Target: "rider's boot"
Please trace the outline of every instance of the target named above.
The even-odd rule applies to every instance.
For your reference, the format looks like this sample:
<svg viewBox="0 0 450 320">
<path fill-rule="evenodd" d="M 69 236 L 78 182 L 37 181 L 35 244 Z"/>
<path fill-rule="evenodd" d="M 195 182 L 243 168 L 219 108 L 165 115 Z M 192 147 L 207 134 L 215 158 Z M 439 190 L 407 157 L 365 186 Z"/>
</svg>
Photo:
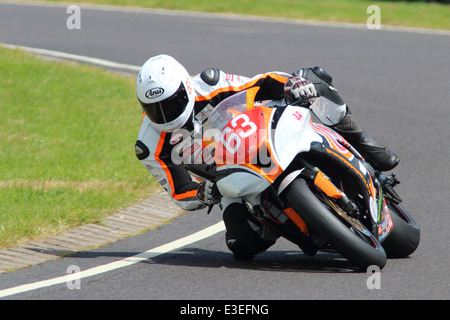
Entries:
<svg viewBox="0 0 450 320">
<path fill-rule="evenodd" d="M 226 235 L 225 233 L 227 247 L 232 251 L 236 260 L 248 261 L 252 259 L 255 255 L 265 251 L 276 242 L 272 240 L 264 240 L 256 231 L 252 229 L 248 221 L 249 214 L 247 208 L 241 203 L 233 203 L 226 207 L 223 213 L 223 218 L 226 228 Z"/>
<path fill-rule="evenodd" d="M 373 139 L 366 131 L 362 131 L 348 108 L 347 109 L 347 113 L 344 119 L 338 124 L 332 127 L 336 131 L 344 137 L 351 145 L 355 147 L 366 160 L 376 169 L 380 171 L 387 171 L 392 169 L 398 165 L 399 161 L 398 157 L 390 150 Z"/>
</svg>

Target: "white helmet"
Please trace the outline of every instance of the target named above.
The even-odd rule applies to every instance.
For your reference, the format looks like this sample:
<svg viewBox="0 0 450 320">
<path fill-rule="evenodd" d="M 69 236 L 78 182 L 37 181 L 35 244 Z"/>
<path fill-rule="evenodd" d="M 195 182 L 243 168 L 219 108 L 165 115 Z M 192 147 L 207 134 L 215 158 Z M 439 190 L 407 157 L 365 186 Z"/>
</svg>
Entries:
<svg viewBox="0 0 450 320">
<path fill-rule="evenodd" d="M 184 67 L 172 57 L 167 55 L 158 55 L 147 60 L 140 69 L 136 82 L 136 95 L 144 111 L 154 126 L 161 131 L 167 132 L 171 132 L 184 126 L 189 119 L 192 119 L 195 96 L 190 76 Z"/>
</svg>

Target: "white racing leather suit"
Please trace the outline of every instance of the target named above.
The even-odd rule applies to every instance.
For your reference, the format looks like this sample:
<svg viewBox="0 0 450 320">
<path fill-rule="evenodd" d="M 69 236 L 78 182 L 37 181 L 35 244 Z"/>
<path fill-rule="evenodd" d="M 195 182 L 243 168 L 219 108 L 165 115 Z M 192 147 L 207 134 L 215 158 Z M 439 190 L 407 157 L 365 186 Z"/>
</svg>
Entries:
<svg viewBox="0 0 450 320">
<path fill-rule="evenodd" d="M 168 193 L 174 203 L 185 210 L 196 210 L 206 206 L 195 197 L 199 183 L 192 180 L 191 176 L 183 164 L 177 164 L 172 158 L 172 152 L 182 141 L 180 135 L 162 132 L 155 128 L 144 114 L 141 127 L 135 147 L 137 157 L 145 167 Z M 199 122 L 204 123 L 215 106 L 224 99 L 236 93 L 256 86 L 260 87 L 255 100 L 271 100 L 283 98 L 285 81 L 293 75 L 282 72 L 270 72 L 250 78 L 233 74 L 227 74 L 217 69 L 210 68 L 193 77 L 192 81 L 196 95 L 194 110 L 195 118 Z M 184 152 L 194 152 L 199 145 L 183 146 Z"/>
</svg>

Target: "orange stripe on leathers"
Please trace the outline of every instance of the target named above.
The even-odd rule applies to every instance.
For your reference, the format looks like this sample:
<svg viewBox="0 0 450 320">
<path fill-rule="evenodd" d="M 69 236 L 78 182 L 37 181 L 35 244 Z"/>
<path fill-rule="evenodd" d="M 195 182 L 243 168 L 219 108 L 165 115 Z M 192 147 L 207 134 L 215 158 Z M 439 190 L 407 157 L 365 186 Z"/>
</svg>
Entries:
<svg viewBox="0 0 450 320">
<path fill-rule="evenodd" d="M 193 190 L 180 194 L 176 194 L 174 185 L 172 175 L 166 164 L 159 158 L 165 140 L 166 134 L 165 132 L 161 132 L 161 134 L 155 153 L 155 158 L 165 172 L 167 178 L 172 190 L 171 197 L 177 200 L 182 200 L 188 198 L 196 197 L 197 191 L 198 190 Z"/>
</svg>

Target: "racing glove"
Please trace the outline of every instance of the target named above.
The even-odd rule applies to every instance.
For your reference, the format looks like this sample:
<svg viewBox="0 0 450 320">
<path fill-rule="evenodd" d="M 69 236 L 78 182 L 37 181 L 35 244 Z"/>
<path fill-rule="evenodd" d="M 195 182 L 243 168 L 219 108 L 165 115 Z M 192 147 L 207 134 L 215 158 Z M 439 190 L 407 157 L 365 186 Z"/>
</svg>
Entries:
<svg viewBox="0 0 450 320">
<path fill-rule="evenodd" d="M 305 102 L 311 98 L 318 97 L 317 92 L 313 83 L 301 77 L 294 76 L 288 79 L 285 84 L 284 88 L 284 92 L 285 100 L 288 104 L 292 104 L 305 101 Z"/>
<path fill-rule="evenodd" d="M 196 196 L 199 201 L 208 206 L 212 206 L 212 205 L 220 203 L 222 197 L 214 181 L 207 180 L 204 182 L 200 183 L 199 187 L 198 187 Z"/>
</svg>

